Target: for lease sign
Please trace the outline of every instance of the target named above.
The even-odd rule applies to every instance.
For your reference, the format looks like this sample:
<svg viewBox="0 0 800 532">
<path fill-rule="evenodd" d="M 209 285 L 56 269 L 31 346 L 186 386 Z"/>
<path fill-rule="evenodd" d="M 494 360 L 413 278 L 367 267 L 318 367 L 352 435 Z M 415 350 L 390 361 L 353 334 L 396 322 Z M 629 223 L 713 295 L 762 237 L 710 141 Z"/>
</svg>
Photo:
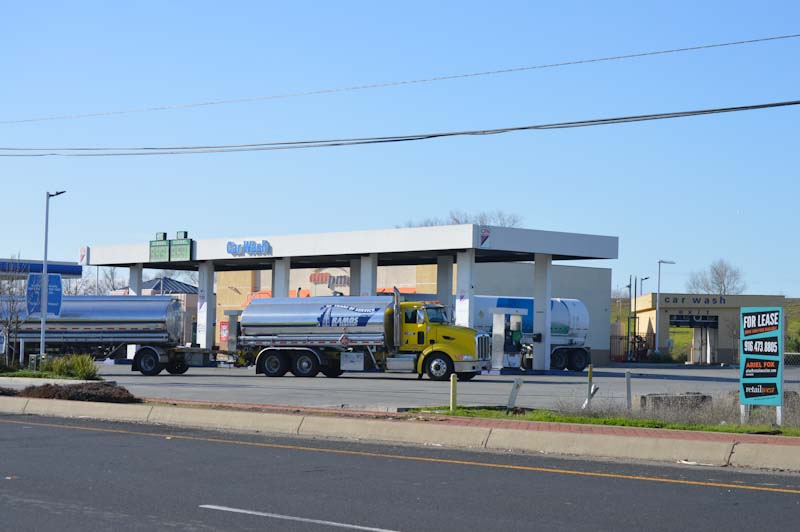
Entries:
<svg viewBox="0 0 800 532">
<path fill-rule="evenodd" d="M 783 397 L 783 309 L 779 307 L 749 307 L 741 309 L 740 322 L 740 402 L 746 404 L 781 406 Z"/>
</svg>

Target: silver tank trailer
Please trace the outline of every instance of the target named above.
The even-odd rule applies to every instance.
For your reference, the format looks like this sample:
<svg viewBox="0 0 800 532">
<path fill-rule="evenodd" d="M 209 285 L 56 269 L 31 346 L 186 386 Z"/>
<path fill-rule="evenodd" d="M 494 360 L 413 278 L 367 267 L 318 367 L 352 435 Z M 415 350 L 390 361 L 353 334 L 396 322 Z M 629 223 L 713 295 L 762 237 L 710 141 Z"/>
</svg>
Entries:
<svg viewBox="0 0 800 532">
<path fill-rule="evenodd" d="M 393 305 L 393 297 L 329 297 L 291 298 L 273 298 L 253 299 L 243 311 L 240 322 L 242 336 L 250 337 L 286 335 L 295 336 L 324 336 L 333 338 L 345 334 L 354 338 L 361 335 L 384 339 L 387 329 L 385 321 L 387 312 Z"/>
<path fill-rule="evenodd" d="M 47 317 L 47 330 L 48 340 L 73 342 L 105 340 L 132 341 L 155 341 L 177 346 L 181 341 L 183 330 L 182 312 L 180 302 L 168 296 L 65 296 L 62 301 L 60 317 Z M 38 339 L 40 324 L 38 317 L 23 323 L 19 335 L 21 339 Z"/>
</svg>

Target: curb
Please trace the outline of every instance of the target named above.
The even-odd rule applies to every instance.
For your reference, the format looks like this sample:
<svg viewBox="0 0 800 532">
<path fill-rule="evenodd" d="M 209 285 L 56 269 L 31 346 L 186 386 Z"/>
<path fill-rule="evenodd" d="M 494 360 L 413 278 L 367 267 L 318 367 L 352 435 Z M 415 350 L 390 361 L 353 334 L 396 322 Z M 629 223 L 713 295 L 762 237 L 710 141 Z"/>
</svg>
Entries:
<svg viewBox="0 0 800 532">
<path fill-rule="evenodd" d="M 800 472 L 800 453 L 795 445 L 730 441 L 702 441 L 680 438 L 681 431 L 674 431 L 674 437 L 664 434 L 654 437 L 555 431 L 544 428 L 528 429 L 448 425 L 429 421 L 381 420 L 244 411 L 134 404 L 121 404 L 10 397 L 0 397 L 0 415 L 35 415 L 68 418 L 88 418 L 101 420 L 144 423 L 191 428 L 330 438 L 358 441 L 369 441 L 479 450 L 566 455 L 596 458 L 624 459 L 759 469 L 775 469 Z"/>
<path fill-rule="evenodd" d="M 115 381 L 93 380 L 62 379 L 48 378 L 15 377 L 14 377 L 0 377 L 0 385 L 12 385 L 25 386 L 51 384 L 61 384 L 66 385 L 73 384 L 104 383 L 115 384 Z"/>
</svg>

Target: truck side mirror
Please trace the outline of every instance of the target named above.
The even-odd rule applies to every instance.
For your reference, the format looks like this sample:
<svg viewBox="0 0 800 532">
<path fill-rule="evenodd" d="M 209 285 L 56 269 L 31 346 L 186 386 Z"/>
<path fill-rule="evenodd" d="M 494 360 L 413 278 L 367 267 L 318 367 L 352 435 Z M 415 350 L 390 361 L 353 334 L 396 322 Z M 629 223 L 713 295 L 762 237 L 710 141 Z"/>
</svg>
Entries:
<svg viewBox="0 0 800 532">
<path fill-rule="evenodd" d="M 537 342 L 538 343 L 542 342 L 542 333 L 534 333 L 533 336 L 533 342 Z"/>
<path fill-rule="evenodd" d="M 419 324 L 424 324 L 425 322 L 425 314 L 423 310 L 417 310 L 416 323 Z"/>
</svg>

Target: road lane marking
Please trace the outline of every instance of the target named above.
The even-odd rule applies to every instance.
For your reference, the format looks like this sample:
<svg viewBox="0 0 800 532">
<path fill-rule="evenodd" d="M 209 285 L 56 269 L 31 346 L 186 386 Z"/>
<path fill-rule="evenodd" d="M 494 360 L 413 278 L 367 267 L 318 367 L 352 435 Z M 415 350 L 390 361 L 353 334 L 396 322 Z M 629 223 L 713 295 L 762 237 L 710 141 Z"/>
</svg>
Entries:
<svg viewBox="0 0 800 532">
<path fill-rule="evenodd" d="M 243 514 L 258 516 L 291 521 L 315 524 L 323 525 L 333 527 L 372 532 L 398 532 L 398 531 L 387 529 L 362 526 L 358 525 L 306 518 L 281 514 L 254 511 L 214 505 L 199 505 L 200 508 Z"/>
<path fill-rule="evenodd" d="M 670 478 L 595 472 L 543 467 L 503 464 L 441 458 L 401 455 L 374 452 L 323 448 L 307 446 L 237 440 L 221 438 L 181 435 L 172 434 L 171 438 L 184 440 L 255 447 L 369 457 L 422 462 L 534 472 L 566 475 L 650 482 L 729 489 L 759 491 L 800 495 L 800 489 L 765 487 L 745 484 L 735 480 L 730 483 L 707 481 L 696 481 Z M 153 433 L 119 429 L 80 426 L 55 423 L 23 421 L 0 419 L 0 423 L 55 428 L 93 432 L 150 437 L 164 439 L 165 434 Z"/>
</svg>

